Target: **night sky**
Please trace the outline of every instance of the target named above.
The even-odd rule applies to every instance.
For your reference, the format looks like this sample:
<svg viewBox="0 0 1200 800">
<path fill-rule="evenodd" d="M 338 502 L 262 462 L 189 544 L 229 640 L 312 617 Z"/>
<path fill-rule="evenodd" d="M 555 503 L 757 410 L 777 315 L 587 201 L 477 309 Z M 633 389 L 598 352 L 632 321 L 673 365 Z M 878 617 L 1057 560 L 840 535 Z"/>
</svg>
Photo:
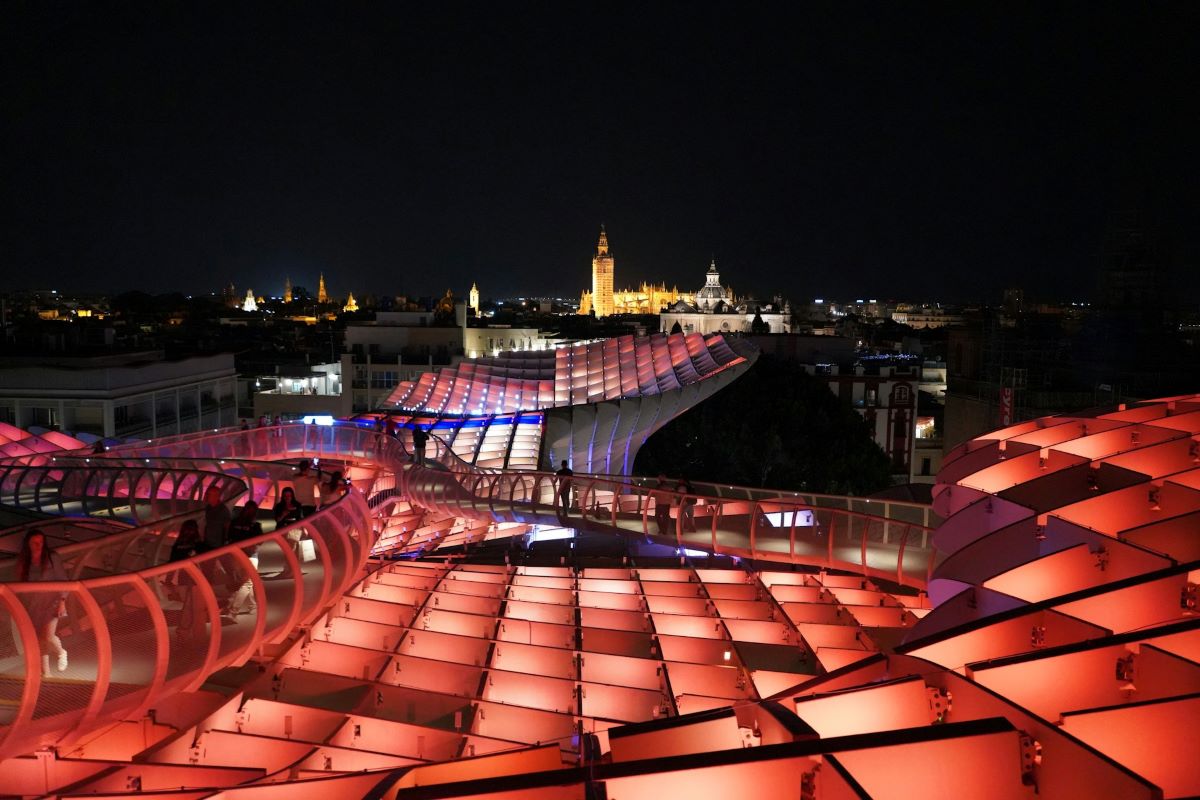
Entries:
<svg viewBox="0 0 1200 800">
<path fill-rule="evenodd" d="M 590 260 L 600 222 L 608 226 L 619 286 L 657 278 L 694 290 L 714 253 L 734 290 L 765 295 L 994 300 L 1009 284 L 1046 299 L 1084 299 L 1093 291 L 1108 214 L 1142 209 L 1181 276 L 1200 264 L 1199 5 L 829 3 L 748 16 L 734 3 L 715 7 L 563 4 L 536 12 L 524 5 L 318 4 L 30 3 L 6 4 L 0 73 L 4 118 L 0 288 L 211 292 L 230 281 L 260 293 L 280 293 L 285 274 L 313 290 L 322 269 L 333 293 L 463 293 L 477 279 L 485 296 L 577 293 L 590 283 Z"/>
</svg>

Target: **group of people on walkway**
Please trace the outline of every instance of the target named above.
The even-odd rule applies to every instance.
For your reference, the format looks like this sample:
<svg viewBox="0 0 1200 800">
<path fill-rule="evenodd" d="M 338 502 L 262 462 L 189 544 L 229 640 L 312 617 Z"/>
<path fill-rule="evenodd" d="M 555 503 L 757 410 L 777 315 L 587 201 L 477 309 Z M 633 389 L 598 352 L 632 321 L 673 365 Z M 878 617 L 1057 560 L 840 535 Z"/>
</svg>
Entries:
<svg viewBox="0 0 1200 800">
<path fill-rule="evenodd" d="M 687 478 L 678 479 L 672 486 L 665 474 L 660 474 L 649 496 L 653 503 L 654 513 L 658 534 L 664 537 L 672 536 L 674 532 L 671 517 L 672 508 L 676 508 L 683 532 L 696 532 L 695 511 L 697 500 L 694 487 Z M 560 469 L 556 471 L 557 516 L 563 521 L 568 515 L 572 505 L 572 494 L 575 478 L 567 460 L 562 460 Z"/>
<path fill-rule="evenodd" d="M 427 430 L 415 422 L 411 422 L 405 427 L 410 430 L 413 449 L 413 460 L 416 465 L 423 466 L 426 462 L 426 452 L 430 435 Z M 385 415 L 379 417 L 376 422 L 376 432 L 391 438 L 398 438 L 402 429 L 393 417 Z"/>
<path fill-rule="evenodd" d="M 259 504 L 249 500 L 233 515 L 223 500 L 219 486 L 209 486 L 204 495 L 203 531 L 198 520 L 188 520 L 183 523 L 171 551 L 170 562 L 182 561 L 226 545 L 256 538 L 263 534 Z M 335 502 L 350 490 L 342 471 L 332 471 L 323 482 L 319 471 L 314 475 L 308 458 L 298 462 L 291 486 L 283 487 L 271 511 L 276 529 L 285 527 Z M 205 562 L 200 566 L 207 581 L 219 591 L 223 590 L 220 612 L 223 620 L 236 622 L 238 616 L 255 613 L 258 609 L 250 576 L 240 577 L 237 560 L 230 556 Z M 194 580 L 182 569 L 170 579 L 169 592 L 182 602 L 177 630 L 178 637 L 186 641 L 204 635 L 203 614 L 193 590 Z M 297 528 L 286 532 L 285 538 L 301 563 L 315 559 L 312 542 L 305 540 L 303 531 Z M 245 551 L 254 569 L 258 569 L 259 547 Z"/>
<path fill-rule="evenodd" d="M 283 420 L 280 414 L 275 414 L 273 418 L 269 415 L 264 413 L 257 419 L 257 428 L 279 427 L 283 424 Z M 249 420 L 243 418 L 241 422 L 241 430 L 246 431 L 252 428 Z"/>
<path fill-rule="evenodd" d="M 683 532 L 696 532 L 695 515 L 695 508 L 697 501 L 694 488 L 689 480 L 685 478 L 678 479 L 673 486 L 665 474 L 659 474 L 651 494 L 654 501 L 655 518 L 658 534 L 667 538 L 674 533 L 671 518 L 671 508 L 677 509 L 677 516 L 682 521 L 678 524 Z"/>
</svg>

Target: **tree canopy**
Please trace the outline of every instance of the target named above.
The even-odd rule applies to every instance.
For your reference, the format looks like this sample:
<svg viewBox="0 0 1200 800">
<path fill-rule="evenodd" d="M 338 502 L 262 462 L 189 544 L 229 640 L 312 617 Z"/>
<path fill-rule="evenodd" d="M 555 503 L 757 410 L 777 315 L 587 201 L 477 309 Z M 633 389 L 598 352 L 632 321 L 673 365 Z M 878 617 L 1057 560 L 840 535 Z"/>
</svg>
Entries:
<svg viewBox="0 0 1200 800">
<path fill-rule="evenodd" d="M 872 439 L 867 424 L 854 409 L 834 395 L 823 380 L 810 376 L 796 363 L 764 354 L 748 372 L 651 436 L 637 455 L 634 472 L 651 475 L 685 476 L 698 480 L 768 488 L 801 490 L 823 493 L 867 495 L 890 485 L 890 466 L 887 458 Z"/>
</svg>

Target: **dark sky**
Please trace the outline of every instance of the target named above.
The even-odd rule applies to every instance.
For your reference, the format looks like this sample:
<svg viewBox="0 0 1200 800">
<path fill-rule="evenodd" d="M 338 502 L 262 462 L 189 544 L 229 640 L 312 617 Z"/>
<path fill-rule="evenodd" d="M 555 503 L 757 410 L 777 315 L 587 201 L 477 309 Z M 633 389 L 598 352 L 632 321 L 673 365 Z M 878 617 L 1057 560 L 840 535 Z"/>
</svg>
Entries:
<svg viewBox="0 0 1200 800">
<path fill-rule="evenodd" d="M 1200 263 L 1197 4 L 806 3 L 750 16 L 729 2 L 716 7 L 560 4 L 535 13 L 523 4 L 36 3 L 6 4 L 0 74 L 4 119 L 0 290 L 23 286 L 92 290 L 209 291 L 227 282 L 278 294 L 285 274 L 313 289 L 322 269 L 333 292 L 439 293 L 478 281 L 485 295 L 576 293 L 590 282 L 590 257 L 600 221 L 607 223 L 620 286 L 652 277 L 694 289 L 714 253 L 735 290 L 818 296 L 992 299 L 1006 285 L 1023 285 L 1032 295 L 1069 298 L 1091 294 L 1109 212 L 1143 209 L 1180 272 Z"/>
</svg>

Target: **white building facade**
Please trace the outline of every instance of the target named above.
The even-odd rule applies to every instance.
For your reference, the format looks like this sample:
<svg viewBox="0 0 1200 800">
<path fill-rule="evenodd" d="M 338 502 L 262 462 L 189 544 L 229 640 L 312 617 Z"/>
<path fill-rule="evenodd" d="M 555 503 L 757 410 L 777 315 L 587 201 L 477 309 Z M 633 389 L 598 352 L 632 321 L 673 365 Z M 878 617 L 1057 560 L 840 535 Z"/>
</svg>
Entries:
<svg viewBox="0 0 1200 800">
<path fill-rule="evenodd" d="M 738 300 L 730 288 L 721 285 L 719 272 L 714 259 L 706 274 L 705 283 L 696 294 L 694 304 L 680 300 L 660 315 L 660 332 L 671 333 L 677 324 L 681 333 L 720 334 L 763 332 L 768 333 L 791 333 L 791 310 L 788 303 L 778 296 L 770 304 Z M 766 327 L 755 332 L 756 317 Z"/>
</svg>

